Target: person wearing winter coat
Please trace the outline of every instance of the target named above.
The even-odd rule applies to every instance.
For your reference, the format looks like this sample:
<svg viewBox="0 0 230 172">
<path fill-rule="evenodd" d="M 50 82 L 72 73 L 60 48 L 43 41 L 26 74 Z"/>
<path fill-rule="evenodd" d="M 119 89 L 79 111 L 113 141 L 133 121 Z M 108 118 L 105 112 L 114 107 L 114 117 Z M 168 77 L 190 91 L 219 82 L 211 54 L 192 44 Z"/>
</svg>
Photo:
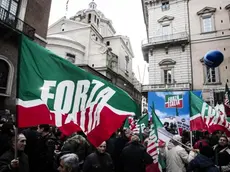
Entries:
<svg viewBox="0 0 230 172">
<path fill-rule="evenodd" d="M 0 172 L 29 172 L 29 164 L 27 155 L 24 152 L 24 151 L 26 144 L 26 137 L 22 134 L 18 134 L 17 142 L 16 144 L 13 136 L 11 144 L 12 142 L 11 148 L 0 157 Z M 18 158 L 15 159 L 15 147 L 16 149 Z"/>
<path fill-rule="evenodd" d="M 213 162 L 214 152 L 212 148 L 213 147 L 208 146 L 204 146 L 199 148 L 200 149 L 200 153 L 192 160 L 190 162 L 188 166 L 187 172 L 219 172 L 219 170 L 215 165 L 214 160 Z"/>
<path fill-rule="evenodd" d="M 219 139 L 218 144 L 213 147 L 215 154 L 215 163 L 219 168 L 221 172 L 230 172 L 230 150 L 228 146 L 228 138 L 225 136 L 221 136 Z"/>
<path fill-rule="evenodd" d="M 135 135 L 131 137 L 131 141 L 123 150 L 121 154 L 121 166 L 122 168 L 120 172 L 145 172 L 146 166 L 147 165 L 152 164 L 153 160 L 151 156 L 146 152 L 146 150 L 144 146 L 140 144 L 140 140 L 138 136 Z"/>
<path fill-rule="evenodd" d="M 185 164 L 187 164 L 195 157 L 195 153 L 192 151 L 188 154 L 184 148 L 180 145 L 181 141 L 182 141 L 181 136 L 177 135 L 174 135 L 172 140 L 171 140 L 169 145 L 170 147 L 168 151 L 166 153 L 166 172 L 186 172 Z"/>
<path fill-rule="evenodd" d="M 98 148 L 97 146 L 97 150 L 93 153 L 88 156 L 87 157 L 84 163 L 82 171 L 85 172 L 114 172 L 114 168 L 113 163 L 111 157 L 108 153 L 105 152 L 106 148 L 106 142 L 103 142 Z"/>
</svg>

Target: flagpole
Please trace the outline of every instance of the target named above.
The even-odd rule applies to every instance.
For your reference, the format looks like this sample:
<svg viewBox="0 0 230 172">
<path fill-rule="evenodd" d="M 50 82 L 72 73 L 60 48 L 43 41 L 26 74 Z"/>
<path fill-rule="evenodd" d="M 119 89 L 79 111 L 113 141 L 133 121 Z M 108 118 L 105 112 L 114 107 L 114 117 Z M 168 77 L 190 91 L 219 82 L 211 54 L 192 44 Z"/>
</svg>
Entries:
<svg viewBox="0 0 230 172">
<path fill-rule="evenodd" d="M 158 131 L 158 132 L 168 137 L 172 140 L 178 143 L 186 148 L 190 150 L 194 150 L 193 149 L 192 147 L 188 147 L 188 146 L 179 141 L 174 139 L 171 137 L 167 135 L 163 132 L 159 130 Z"/>
<path fill-rule="evenodd" d="M 190 138 L 191 146 L 191 150 L 193 147 L 193 134 L 191 130 L 190 133 Z"/>
</svg>

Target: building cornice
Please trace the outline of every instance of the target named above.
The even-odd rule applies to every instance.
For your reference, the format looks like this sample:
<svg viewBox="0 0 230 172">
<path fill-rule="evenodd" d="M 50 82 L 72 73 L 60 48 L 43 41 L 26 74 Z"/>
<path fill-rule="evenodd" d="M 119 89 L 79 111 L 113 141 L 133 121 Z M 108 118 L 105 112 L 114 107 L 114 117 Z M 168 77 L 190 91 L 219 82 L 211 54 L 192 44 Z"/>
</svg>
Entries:
<svg viewBox="0 0 230 172">
<path fill-rule="evenodd" d="M 101 18 L 100 21 L 105 23 L 108 24 L 111 29 L 114 33 L 115 34 L 116 32 L 115 28 L 114 28 L 109 20 Z"/>
<path fill-rule="evenodd" d="M 104 37 L 104 39 L 120 39 L 122 43 L 122 44 L 131 56 L 134 57 L 134 55 L 132 51 L 133 50 L 130 50 L 126 44 L 123 39 L 123 36 L 119 35 L 114 36 Z M 129 42 L 130 44 L 130 41 Z"/>
</svg>

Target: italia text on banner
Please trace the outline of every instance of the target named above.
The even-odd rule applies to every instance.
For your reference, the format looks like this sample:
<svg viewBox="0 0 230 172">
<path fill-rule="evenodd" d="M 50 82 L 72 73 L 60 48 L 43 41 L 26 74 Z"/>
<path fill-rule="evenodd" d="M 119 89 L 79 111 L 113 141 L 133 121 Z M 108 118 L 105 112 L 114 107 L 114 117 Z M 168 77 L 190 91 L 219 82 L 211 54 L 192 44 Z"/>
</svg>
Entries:
<svg viewBox="0 0 230 172">
<path fill-rule="evenodd" d="M 137 114 L 138 107 L 134 100 L 125 92 L 111 83 L 93 75 L 77 67 L 63 58 L 59 57 L 50 51 L 40 46 L 26 37 L 22 35 L 20 51 L 19 73 L 18 74 L 19 79 L 17 110 L 18 108 L 18 127 L 26 127 L 35 126 L 41 124 L 49 124 L 57 126 L 64 134 L 69 135 L 77 131 L 81 130 L 86 134 L 88 139 L 93 145 L 97 146 L 107 139 L 120 127 L 127 116 Z"/>
<path fill-rule="evenodd" d="M 222 113 L 221 113 L 210 106 L 200 98 L 194 94 L 195 93 L 190 92 L 190 104 L 191 108 L 190 117 L 190 129 L 193 131 L 199 130 L 202 131 L 206 130 L 212 133 L 214 131 L 218 130 L 225 131 L 228 136 L 230 133 L 230 124 L 227 120 L 226 116 Z"/>
</svg>

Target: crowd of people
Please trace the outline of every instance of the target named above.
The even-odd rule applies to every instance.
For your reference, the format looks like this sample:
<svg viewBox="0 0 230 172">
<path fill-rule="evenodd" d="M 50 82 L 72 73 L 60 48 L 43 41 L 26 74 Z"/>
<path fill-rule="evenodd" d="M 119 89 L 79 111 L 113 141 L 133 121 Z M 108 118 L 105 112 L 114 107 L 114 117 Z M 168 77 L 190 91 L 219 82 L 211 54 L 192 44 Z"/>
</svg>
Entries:
<svg viewBox="0 0 230 172">
<path fill-rule="evenodd" d="M 16 132 L 13 124 L 6 122 L 0 127 L 0 172 L 54 172 L 58 171 L 63 172 L 145 172 L 147 166 L 153 163 L 153 159 L 147 152 L 148 138 L 149 130 L 145 130 L 143 142 L 137 134 L 133 134 L 131 130 L 127 129 L 122 129 L 112 135 L 111 138 L 104 142 L 95 149 L 88 141 L 83 133 L 76 133 L 70 136 L 65 136 L 56 128 L 45 124 L 30 128 L 19 130 Z M 189 136 L 185 131 L 182 136 L 174 135 L 168 144 L 162 144 L 159 148 L 159 157 L 165 164 L 162 170 L 168 172 L 230 172 L 230 153 L 228 137 L 218 131 L 210 135 L 207 131 L 201 134 L 197 140 L 193 140 L 195 144 L 191 148 Z M 15 132 L 18 135 L 15 137 Z"/>
</svg>

